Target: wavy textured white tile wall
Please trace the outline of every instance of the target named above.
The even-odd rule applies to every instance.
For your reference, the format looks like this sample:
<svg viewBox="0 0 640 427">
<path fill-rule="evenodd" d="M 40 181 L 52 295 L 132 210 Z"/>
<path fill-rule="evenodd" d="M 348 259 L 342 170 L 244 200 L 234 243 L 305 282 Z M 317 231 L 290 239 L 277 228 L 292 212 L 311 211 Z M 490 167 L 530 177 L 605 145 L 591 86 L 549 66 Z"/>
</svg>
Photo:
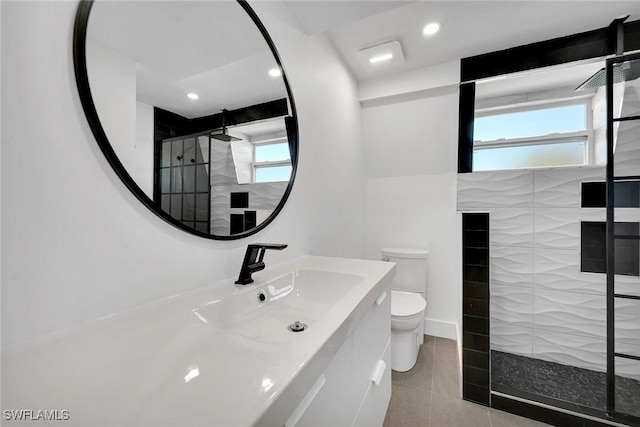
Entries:
<svg viewBox="0 0 640 427">
<path fill-rule="evenodd" d="M 615 175 L 637 175 L 640 170 L 640 123 L 636 121 L 631 122 L 624 122 L 620 123 L 617 138 L 615 153 L 614 157 Z"/>
<path fill-rule="evenodd" d="M 627 345 L 640 346 L 640 301 L 636 300 L 624 299 L 617 298 L 615 304 L 615 342 L 621 344 Z"/>
<path fill-rule="evenodd" d="M 514 286 L 509 286 L 491 285 L 490 292 L 491 296 L 490 301 L 490 313 L 491 321 L 497 321 L 512 325 L 531 328 L 533 320 L 533 289 Z"/>
<path fill-rule="evenodd" d="M 506 324 L 492 320 L 490 327 L 491 350 L 495 350 L 532 357 L 533 355 L 533 333 L 532 329 Z"/>
<path fill-rule="evenodd" d="M 581 220 L 588 221 L 605 221 L 605 209 L 540 208 L 534 209 L 534 247 L 538 248 L 561 249 L 578 251 L 580 246 Z"/>
<path fill-rule="evenodd" d="M 230 184 L 237 183 L 237 179 L 229 142 L 212 140 L 211 147 L 210 167 L 211 185 Z"/>
<path fill-rule="evenodd" d="M 490 251 L 490 281 L 491 285 L 502 285 L 526 287 L 533 288 L 533 248 L 493 246 Z"/>
<path fill-rule="evenodd" d="M 606 366 L 606 303 L 605 298 L 606 278 L 604 274 L 580 272 L 580 221 L 605 221 L 606 214 L 603 208 L 580 208 L 581 181 L 604 181 L 604 167 L 549 170 L 485 172 L 459 175 L 458 209 L 490 211 L 491 231 L 491 349 L 526 355 L 569 365 L 604 371 Z M 617 350 L 640 356 L 640 310 L 624 301 L 619 308 L 616 327 Z M 640 278 L 617 275 L 615 291 L 640 295 Z M 640 362 L 619 359 L 617 374 L 640 379 Z M 640 221 L 640 209 L 616 209 L 616 221 Z M 624 154 L 635 159 L 637 153 Z"/>
<path fill-rule="evenodd" d="M 606 371 L 606 341 L 602 339 L 570 335 L 540 330 L 533 330 L 533 356 L 537 358 L 550 361 L 578 367 L 600 371 Z"/>
<path fill-rule="evenodd" d="M 574 250 L 563 250 L 534 248 L 533 273 L 533 279 L 536 288 L 541 288 L 569 292 L 589 293 L 600 295 L 605 295 L 606 291 L 606 277 L 604 274 L 580 272 L 580 257 L 578 252 Z"/>
<path fill-rule="evenodd" d="M 534 207 L 549 208 L 580 208 L 581 202 L 581 181 L 604 181 L 605 177 L 605 168 L 600 166 L 598 167 L 591 167 L 564 169 L 560 169 L 538 170 L 534 171 Z"/>
<path fill-rule="evenodd" d="M 492 247 L 496 245 L 505 246 L 533 247 L 533 211 L 530 209 L 491 209 L 490 218 L 490 242 Z"/>
<path fill-rule="evenodd" d="M 535 328 L 550 331 L 573 335 L 604 339 L 606 335 L 606 296 L 553 291 L 537 289 L 534 295 L 534 320 Z"/>
<path fill-rule="evenodd" d="M 479 172 L 463 174 L 458 174 L 458 210 L 481 210 L 489 208 L 525 208 L 533 206 L 533 171 L 497 171 L 495 172 Z"/>
<path fill-rule="evenodd" d="M 288 185 L 288 182 L 272 182 L 268 183 L 265 183 L 265 209 L 274 209 L 278 205 L 281 200 Z"/>
</svg>

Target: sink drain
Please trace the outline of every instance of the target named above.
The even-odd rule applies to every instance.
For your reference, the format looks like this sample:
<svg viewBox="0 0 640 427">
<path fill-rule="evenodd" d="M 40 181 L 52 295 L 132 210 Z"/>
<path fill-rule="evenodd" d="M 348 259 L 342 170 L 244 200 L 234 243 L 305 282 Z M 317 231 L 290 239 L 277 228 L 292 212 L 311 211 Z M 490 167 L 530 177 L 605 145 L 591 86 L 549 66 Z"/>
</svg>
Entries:
<svg viewBox="0 0 640 427">
<path fill-rule="evenodd" d="M 308 325 L 305 324 L 299 321 L 295 321 L 295 322 L 289 325 L 288 328 L 290 331 L 295 332 L 299 332 L 303 331 L 308 328 Z"/>
</svg>

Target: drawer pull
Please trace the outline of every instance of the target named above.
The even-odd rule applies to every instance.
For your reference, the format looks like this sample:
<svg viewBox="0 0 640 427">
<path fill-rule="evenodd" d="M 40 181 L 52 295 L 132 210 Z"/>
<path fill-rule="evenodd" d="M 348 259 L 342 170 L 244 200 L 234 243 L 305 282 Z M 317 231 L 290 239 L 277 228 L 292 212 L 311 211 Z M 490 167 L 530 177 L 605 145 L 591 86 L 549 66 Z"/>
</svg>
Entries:
<svg viewBox="0 0 640 427">
<path fill-rule="evenodd" d="M 386 369 L 386 364 L 384 360 L 378 360 L 374 369 L 371 380 L 377 385 L 381 385 L 380 384 L 381 381 L 384 376 Z"/>
<path fill-rule="evenodd" d="M 321 375 L 308 392 L 297 407 L 290 416 L 285 423 L 285 427 L 294 427 L 298 422 L 315 398 L 324 385 L 326 381 L 325 374 Z"/>
<path fill-rule="evenodd" d="M 384 292 L 376 299 L 375 304 L 379 306 L 383 302 L 387 295 L 387 293 L 386 291 L 382 291 Z"/>
</svg>

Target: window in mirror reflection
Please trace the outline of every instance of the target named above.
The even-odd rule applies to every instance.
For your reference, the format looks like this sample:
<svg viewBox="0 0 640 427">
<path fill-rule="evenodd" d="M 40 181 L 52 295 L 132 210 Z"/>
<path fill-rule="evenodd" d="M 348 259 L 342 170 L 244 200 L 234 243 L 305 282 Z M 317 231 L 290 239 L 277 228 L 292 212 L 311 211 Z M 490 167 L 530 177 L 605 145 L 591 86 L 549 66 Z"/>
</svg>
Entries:
<svg viewBox="0 0 640 427">
<path fill-rule="evenodd" d="M 254 170 L 255 182 L 270 182 L 287 181 L 290 179 L 292 168 L 288 142 L 284 139 L 277 142 L 256 145 L 254 153 Z"/>
</svg>

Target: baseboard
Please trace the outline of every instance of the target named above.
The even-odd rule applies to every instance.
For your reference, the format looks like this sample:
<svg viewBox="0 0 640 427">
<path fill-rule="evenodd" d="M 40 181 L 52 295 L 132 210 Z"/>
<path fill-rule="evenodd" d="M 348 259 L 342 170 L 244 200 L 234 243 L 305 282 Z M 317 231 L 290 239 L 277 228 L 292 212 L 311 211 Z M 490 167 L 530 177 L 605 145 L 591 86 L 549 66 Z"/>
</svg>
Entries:
<svg viewBox="0 0 640 427">
<path fill-rule="evenodd" d="M 455 323 L 426 318 L 425 321 L 424 334 L 459 341 L 458 332 L 458 325 Z"/>
</svg>

